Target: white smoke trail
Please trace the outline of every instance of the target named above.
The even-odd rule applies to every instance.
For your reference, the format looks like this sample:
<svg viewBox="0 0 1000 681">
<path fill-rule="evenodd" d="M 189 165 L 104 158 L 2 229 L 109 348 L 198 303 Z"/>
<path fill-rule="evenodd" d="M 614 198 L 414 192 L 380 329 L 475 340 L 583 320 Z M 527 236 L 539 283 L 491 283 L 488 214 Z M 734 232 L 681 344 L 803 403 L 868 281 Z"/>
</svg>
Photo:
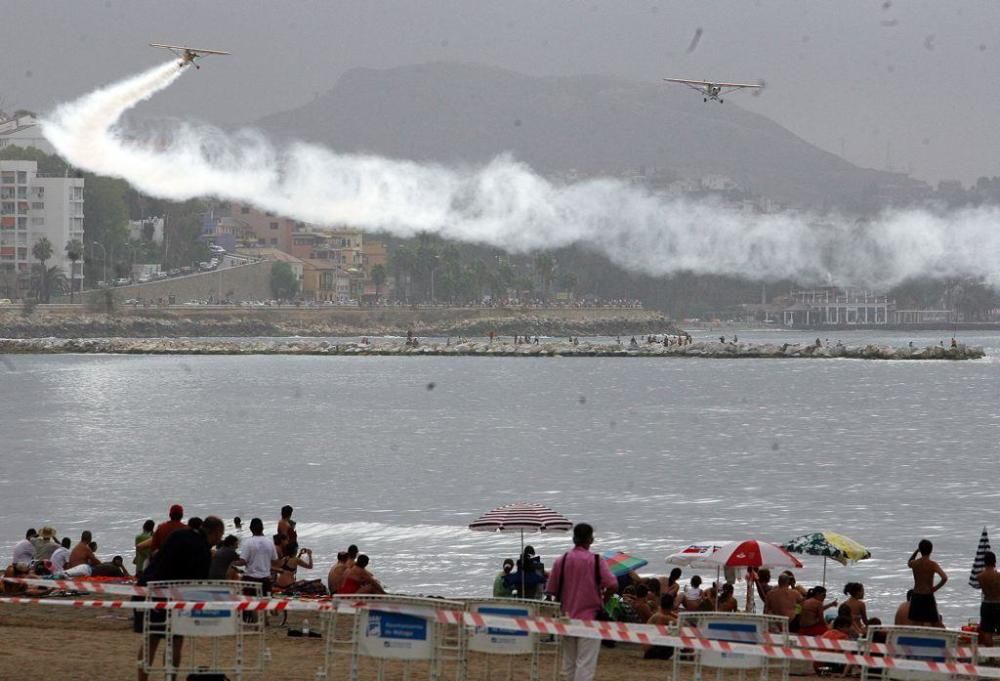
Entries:
<svg viewBox="0 0 1000 681">
<path fill-rule="evenodd" d="M 519 252 L 581 244 L 602 253 L 625 268 L 658 275 L 684 271 L 744 276 L 750 278 L 886 285 L 914 276 L 996 275 L 1000 253 L 1000 213 L 995 208 L 969 209 L 942 216 L 918 210 L 887 213 L 862 226 L 848 219 L 791 212 L 764 215 L 746 214 L 716 203 L 657 195 L 615 179 L 600 179 L 565 185 L 553 184 L 505 155 L 480 168 L 455 168 L 393 160 L 367 155 L 339 154 L 315 145 L 295 144 L 280 152 L 255 132 L 227 135 L 213 128 L 183 125 L 163 144 L 126 139 L 117 124 L 123 113 L 173 83 L 182 71 L 173 61 L 59 106 L 43 123 L 45 136 L 69 163 L 95 173 L 122 178 L 149 195 L 174 200 L 211 196 L 245 203 L 314 224 L 344 224 L 406 236 L 424 231 Z"/>
</svg>

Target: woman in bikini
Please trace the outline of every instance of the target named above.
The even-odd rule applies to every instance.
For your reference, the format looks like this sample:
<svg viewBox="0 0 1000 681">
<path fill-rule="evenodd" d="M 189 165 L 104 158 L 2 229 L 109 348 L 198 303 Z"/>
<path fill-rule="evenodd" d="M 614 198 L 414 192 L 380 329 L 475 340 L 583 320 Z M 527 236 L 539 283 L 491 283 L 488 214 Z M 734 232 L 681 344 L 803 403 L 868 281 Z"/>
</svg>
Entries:
<svg viewBox="0 0 1000 681">
<path fill-rule="evenodd" d="M 296 574 L 299 567 L 313 569 L 312 551 L 306 548 L 300 549 L 296 542 L 289 542 L 285 548 L 286 555 L 275 570 L 275 586 L 281 589 L 289 589 L 296 581 Z"/>
<path fill-rule="evenodd" d="M 825 620 L 824 611 L 839 604 L 836 600 L 826 603 L 824 601 L 827 593 L 825 588 L 821 586 L 816 586 L 808 592 L 808 597 L 802 602 L 798 633 L 807 636 L 821 636 L 829 630 Z"/>
</svg>

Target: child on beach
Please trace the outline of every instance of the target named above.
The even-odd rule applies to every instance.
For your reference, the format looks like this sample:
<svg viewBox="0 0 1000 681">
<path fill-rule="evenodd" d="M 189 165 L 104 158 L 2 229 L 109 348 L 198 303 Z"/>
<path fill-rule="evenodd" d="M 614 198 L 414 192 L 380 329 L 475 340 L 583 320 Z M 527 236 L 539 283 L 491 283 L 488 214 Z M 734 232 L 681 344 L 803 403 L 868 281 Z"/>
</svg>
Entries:
<svg viewBox="0 0 1000 681">
<path fill-rule="evenodd" d="M 866 606 L 864 602 L 864 586 L 860 583 L 853 582 L 845 585 L 844 591 L 849 597 L 844 605 L 848 608 L 852 619 L 852 624 L 855 630 L 859 632 L 859 636 L 864 636 L 868 624 L 868 620 Z"/>
<path fill-rule="evenodd" d="M 674 597 L 670 594 L 665 594 L 661 596 L 659 608 L 649 619 L 647 623 L 651 625 L 661 625 L 667 627 L 671 626 L 676 622 L 678 617 L 675 608 Z M 656 646 L 645 644 L 643 646 L 643 659 L 661 659 L 666 660 L 671 659 L 674 651 L 673 647 L 665 646 Z"/>
</svg>

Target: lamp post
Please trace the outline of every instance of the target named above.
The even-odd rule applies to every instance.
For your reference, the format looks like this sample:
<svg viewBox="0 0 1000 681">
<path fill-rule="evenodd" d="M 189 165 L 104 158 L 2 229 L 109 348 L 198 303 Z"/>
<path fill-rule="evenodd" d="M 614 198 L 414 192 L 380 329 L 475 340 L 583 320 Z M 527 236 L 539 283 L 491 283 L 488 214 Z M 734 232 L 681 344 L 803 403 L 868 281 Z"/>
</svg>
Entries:
<svg viewBox="0 0 1000 681">
<path fill-rule="evenodd" d="M 93 251 L 93 247 L 97 246 L 102 249 L 103 259 L 103 280 L 106 287 L 108 285 L 107 274 L 107 251 L 103 245 L 96 241 L 92 241 L 92 253 Z"/>
</svg>

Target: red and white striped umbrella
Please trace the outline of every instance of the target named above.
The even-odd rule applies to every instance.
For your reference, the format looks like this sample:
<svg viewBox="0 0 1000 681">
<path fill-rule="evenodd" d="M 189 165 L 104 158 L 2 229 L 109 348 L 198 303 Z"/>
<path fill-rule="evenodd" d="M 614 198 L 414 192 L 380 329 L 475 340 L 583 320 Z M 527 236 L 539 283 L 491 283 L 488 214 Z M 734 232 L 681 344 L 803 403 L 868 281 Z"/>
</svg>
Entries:
<svg viewBox="0 0 1000 681">
<path fill-rule="evenodd" d="M 469 525 L 469 529 L 480 531 L 507 531 L 520 530 L 549 531 L 569 531 L 574 525 L 567 518 L 542 504 L 530 503 L 515 503 L 498 507 L 488 512 Z"/>
<path fill-rule="evenodd" d="M 756 540 L 744 540 L 727 543 L 710 555 L 704 557 L 700 561 L 706 564 L 718 565 L 722 567 L 775 567 L 802 568 L 802 563 L 784 549 L 776 545 Z"/>
</svg>

